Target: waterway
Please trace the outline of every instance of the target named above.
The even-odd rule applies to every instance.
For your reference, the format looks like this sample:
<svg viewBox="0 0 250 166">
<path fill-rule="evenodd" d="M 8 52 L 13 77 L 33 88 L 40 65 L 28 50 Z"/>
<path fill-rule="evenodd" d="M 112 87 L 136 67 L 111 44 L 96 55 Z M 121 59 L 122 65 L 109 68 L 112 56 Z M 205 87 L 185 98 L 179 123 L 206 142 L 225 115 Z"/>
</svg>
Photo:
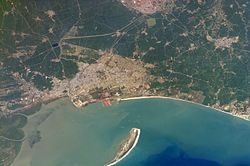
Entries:
<svg viewBox="0 0 250 166">
<path fill-rule="evenodd" d="M 124 166 L 132 165 L 137 166 L 180 165 L 207 165 L 211 166 L 216 165 L 250 165 L 250 122 L 198 105 L 169 99 L 145 99 L 126 101 L 114 104 L 110 107 L 104 107 L 101 103 L 93 104 L 81 109 L 75 108 L 67 99 L 61 99 L 42 107 L 42 110 L 30 117 L 27 124 L 24 129 L 27 137 L 31 136 L 36 131 L 40 131 L 41 135 L 41 140 L 30 148 L 28 139 L 25 140 L 20 153 L 12 166 L 42 166 L 46 165 L 55 166 L 102 166 L 113 159 L 121 141 L 126 138 L 132 127 L 141 128 L 141 133 L 139 141 L 136 146 L 128 156 L 117 165 Z"/>
</svg>

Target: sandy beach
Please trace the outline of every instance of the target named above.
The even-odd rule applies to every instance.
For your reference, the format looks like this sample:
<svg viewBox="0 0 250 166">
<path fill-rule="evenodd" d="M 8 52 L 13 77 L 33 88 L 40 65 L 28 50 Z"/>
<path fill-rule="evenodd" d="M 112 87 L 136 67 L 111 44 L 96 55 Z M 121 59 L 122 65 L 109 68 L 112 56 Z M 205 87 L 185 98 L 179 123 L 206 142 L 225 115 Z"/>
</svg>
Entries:
<svg viewBox="0 0 250 166">
<path fill-rule="evenodd" d="M 170 97 L 160 96 L 143 96 L 139 97 L 135 97 L 125 98 L 121 98 L 120 101 L 138 100 L 141 99 L 150 99 L 154 98 L 159 99 L 168 99 L 172 100 L 181 101 L 189 103 L 196 104 L 202 106 L 207 107 L 213 110 L 221 112 L 225 114 L 226 114 L 239 118 L 243 120 L 250 121 L 250 119 L 247 117 L 243 115 L 239 115 L 228 112 L 223 111 L 219 109 L 208 106 L 203 104 L 197 103 L 191 101 L 180 99 Z"/>
</svg>

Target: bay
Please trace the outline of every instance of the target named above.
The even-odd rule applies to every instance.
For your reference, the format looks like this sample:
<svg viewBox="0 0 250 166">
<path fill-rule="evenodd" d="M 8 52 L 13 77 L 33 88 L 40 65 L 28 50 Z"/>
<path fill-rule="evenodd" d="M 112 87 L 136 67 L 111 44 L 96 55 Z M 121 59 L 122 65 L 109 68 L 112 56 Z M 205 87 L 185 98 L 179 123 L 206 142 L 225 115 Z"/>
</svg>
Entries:
<svg viewBox="0 0 250 166">
<path fill-rule="evenodd" d="M 28 123 L 24 129 L 27 137 L 17 158 L 12 166 L 98 166 L 102 166 L 113 158 L 122 140 L 126 138 L 131 128 L 135 127 L 141 129 L 141 133 L 138 144 L 128 156 L 117 165 L 128 166 L 186 165 L 250 165 L 250 123 L 246 121 L 203 106 L 181 101 L 168 99 L 146 99 L 123 101 L 119 103 L 115 103 L 110 107 L 105 107 L 100 103 L 93 104 L 81 109 L 74 108 L 70 101 L 65 99 L 61 99 L 44 106 L 40 111 L 29 118 Z M 39 131 L 41 135 L 41 140 L 30 148 L 29 142 L 29 138 L 35 131 Z"/>
</svg>

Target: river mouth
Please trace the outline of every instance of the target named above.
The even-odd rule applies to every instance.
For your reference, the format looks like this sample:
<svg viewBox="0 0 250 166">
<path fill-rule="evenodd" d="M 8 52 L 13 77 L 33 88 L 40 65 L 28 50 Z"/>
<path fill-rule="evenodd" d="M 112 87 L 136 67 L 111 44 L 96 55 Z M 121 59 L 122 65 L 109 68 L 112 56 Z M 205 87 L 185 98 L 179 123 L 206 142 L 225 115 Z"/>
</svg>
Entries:
<svg viewBox="0 0 250 166">
<path fill-rule="evenodd" d="M 122 140 L 127 137 L 129 132 L 133 127 L 140 128 L 142 132 L 140 136 L 140 140 L 136 146 L 127 157 L 117 164 L 122 166 L 131 165 L 148 165 L 159 162 L 198 162 L 227 165 L 232 165 L 240 163 L 250 164 L 249 156 L 250 152 L 250 123 L 223 113 L 212 110 L 208 108 L 180 101 L 161 99 L 144 99 L 115 103 L 110 107 L 104 107 L 99 103 L 93 104 L 81 109 L 74 108 L 71 102 L 65 99 L 61 99 L 44 106 L 41 111 L 32 116 L 24 129 L 26 134 L 30 134 L 32 131 L 36 130 L 40 132 L 41 140 L 36 142 L 31 149 L 27 141 L 24 141 L 21 151 L 12 166 L 42 166 L 47 165 L 60 166 L 77 165 L 94 166 L 103 166 L 114 157 L 119 146 Z M 50 114 L 42 123 L 35 127 L 33 127 L 44 114 Z M 169 161 L 161 161 L 163 156 Z"/>
</svg>

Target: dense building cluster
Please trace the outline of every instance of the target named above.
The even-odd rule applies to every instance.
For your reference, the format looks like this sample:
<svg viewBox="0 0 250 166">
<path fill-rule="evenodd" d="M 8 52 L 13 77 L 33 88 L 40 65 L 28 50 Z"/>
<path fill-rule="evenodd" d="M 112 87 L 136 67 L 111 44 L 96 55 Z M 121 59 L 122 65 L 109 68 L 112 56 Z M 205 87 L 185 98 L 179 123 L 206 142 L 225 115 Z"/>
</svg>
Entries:
<svg viewBox="0 0 250 166">
<path fill-rule="evenodd" d="M 176 0 L 121 0 L 122 3 L 129 8 L 131 8 L 140 12 L 144 14 L 152 14 L 161 11 L 167 3 L 172 3 Z"/>
</svg>

